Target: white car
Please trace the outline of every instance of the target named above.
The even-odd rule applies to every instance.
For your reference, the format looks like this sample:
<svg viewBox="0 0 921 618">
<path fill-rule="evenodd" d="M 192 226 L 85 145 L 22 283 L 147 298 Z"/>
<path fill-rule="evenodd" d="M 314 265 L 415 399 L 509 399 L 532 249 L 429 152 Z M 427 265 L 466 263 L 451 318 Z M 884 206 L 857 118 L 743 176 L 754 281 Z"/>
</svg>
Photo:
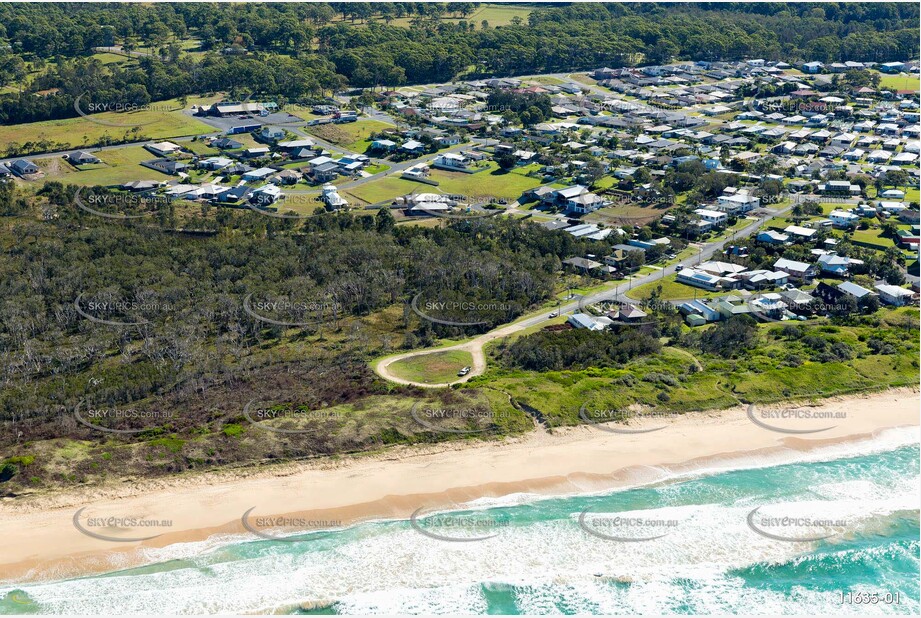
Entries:
<svg viewBox="0 0 921 618">
<path fill-rule="evenodd" d="M 553 318 L 555 318 L 559 316 L 559 312 L 557 311 L 555 311 L 550 314 L 549 315 L 548 317 L 552 319 Z"/>
<path fill-rule="evenodd" d="M 463 377 L 461 376 L 465 376 L 470 372 L 471 368 L 472 367 L 466 366 L 460 370 L 457 375 Z"/>
</svg>

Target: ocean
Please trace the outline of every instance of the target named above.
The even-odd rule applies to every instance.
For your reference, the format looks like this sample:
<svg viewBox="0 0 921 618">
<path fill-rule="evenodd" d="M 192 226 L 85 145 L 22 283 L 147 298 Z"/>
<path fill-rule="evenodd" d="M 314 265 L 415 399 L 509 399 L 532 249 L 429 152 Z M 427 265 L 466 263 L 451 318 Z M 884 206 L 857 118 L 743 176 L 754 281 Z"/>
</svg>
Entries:
<svg viewBox="0 0 921 618">
<path fill-rule="evenodd" d="M 478 500 L 457 511 L 421 514 L 416 520 L 372 521 L 325 533 L 309 533 L 292 543 L 232 535 L 145 551 L 148 565 L 67 580 L 0 584 L 0 613 L 99 614 L 113 613 L 488 614 L 919 614 L 919 451 L 917 430 L 893 429 L 867 441 L 835 445 L 810 453 L 786 452 L 768 457 L 734 460 L 695 473 L 662 477 L 653 483 L 601 493 L 550 498 L 530 495 Z"/>
</svg>

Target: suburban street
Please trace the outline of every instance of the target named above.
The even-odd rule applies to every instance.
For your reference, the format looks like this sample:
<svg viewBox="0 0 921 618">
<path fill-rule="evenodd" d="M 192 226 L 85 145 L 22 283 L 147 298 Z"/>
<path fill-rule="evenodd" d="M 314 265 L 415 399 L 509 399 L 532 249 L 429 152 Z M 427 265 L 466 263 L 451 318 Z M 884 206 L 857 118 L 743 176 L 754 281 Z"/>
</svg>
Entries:
<svg viewBox="0 0 921 618">
<path fill-rule="evenodd" d="M 381 376 L 396 383 L 429 388 L 439 388 L 465 382 L 472 378 L 485 372 L 487 365 L 484 350 L 486 344 L 524 330 L 547 323 L 552 319 L 547 309 L 542 309 L 514 322 L 497 328 L 460 344 L 404 353 L 386 357 L 374 363 L 373 368 Z M 613 287 L 567 303 L 554 310 L 559 311 L 559 315 L 575 313 L 582 307 L 604 301 L 636 302 L 625 295 L 630 289 L 659 280 L 682 269 L 710 259 L 738 237 L 745 237 L 755 232 L 767 218 L 784 214 L 793 208 L 792 204 L 773 212 L 766 217 L 757 219 L 731 235 L 703 245 L 698 253 L 654 272 L 619 284 Z M 394 375 L 389 368 L 395 362 L 417 356 L 455 350 L 469 352 L 473 359 L 471 370 L 466 376 L 450 382 L 438 384 L 422 383 L 403 379 Z"/>
</svg>

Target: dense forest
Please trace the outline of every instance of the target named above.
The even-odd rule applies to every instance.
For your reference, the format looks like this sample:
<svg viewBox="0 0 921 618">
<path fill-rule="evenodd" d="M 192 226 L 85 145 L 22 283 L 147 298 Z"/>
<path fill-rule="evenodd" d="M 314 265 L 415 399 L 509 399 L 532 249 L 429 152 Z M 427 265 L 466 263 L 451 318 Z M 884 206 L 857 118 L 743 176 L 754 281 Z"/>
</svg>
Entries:
<svg viewBox="0 0 921 618">
<path fill-rule="evenodd" d="M 226 90 L 235 96 L 255 92 L 307 102 L 346 86 L 367 87 L 451 81 L 459 76 L 511 75 L 674 61 L 756 58 L 781 59 L 901 61 L 918 56 L 919 7 L 911 3 L 798 3 L 608 4 L 544 5 L 532 10 L 527 19 L 498 27 L 465 19 L 473 13 L 478 3 L 184 4 L 11 4 L 0 5 L 0 85 L 17 84 L 17 91 L 0 96 L 0 122 L 12 123 L 73 116 L 73 100 L 85 92 L 92 101 L 140 104 L 197 93 Z M 117 45 L 129 52 L 145 49 L 134 69 L 109 69 L 90 57 L 95 48 Z M 199 54 L 185 54 L 182 41 L 200 40 Z M 55 94 L 36 98 L 33 93 L 51 91 Z M 399 18 L 409 19 L 408 24 L 393 24 Z"/>
</svg>

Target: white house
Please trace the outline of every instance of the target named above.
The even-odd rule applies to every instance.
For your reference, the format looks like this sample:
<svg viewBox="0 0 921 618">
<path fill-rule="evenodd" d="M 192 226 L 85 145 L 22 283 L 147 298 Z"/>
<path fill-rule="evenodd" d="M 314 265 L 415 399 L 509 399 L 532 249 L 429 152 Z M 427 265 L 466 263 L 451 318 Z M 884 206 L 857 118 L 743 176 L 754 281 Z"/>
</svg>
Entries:
<svg viewBox="0 0 921 618">
<path fill-rule="evenodd" d="M 165 142 L 153 143 L 145 145 L 145 148 L 154 154 L 161 157 L 165 157 L 181 150 L 180 146 L 172 142 L 164 141 Z"/>
<path fill-rule="evenodd" d="M 752 210 L 760 207 L 760 199 L 754 196 L 748 195 L 742 195 L 736 194 L 734 195 L 723 195 L 717 198 L 717 209 L 732 214 L 738 214 L 750 212 Z"/>
<path fill-rule="evenodd" d="M 915 296 L 914 292 L 908 289 L 893 285 L 885 284 L 878 284 L 873 287 L 878 291 L 880 299 L 884 303 L 896 306 L 902 306 L 912 301 Z"/>
<path fill-rule="evenodd" d="M 718 226 L 724 225 L 728 221 L 728 216 L 726 213 L 714 210 L 701 208 L 692 211 L 697 215 L 705 222 Z"/>
<path fill-rule="evenodd" d="M 443 168 L 451 170 L 465 171 L 469 169 L 470 162 L 467 157 L 455 153 L 447 152 L 438 155 L 433 162 L 433 166 L 437 168 Z"/>
<path fill-rule="evenodd" d="M 567 200 L 566 211 L 578 214 L 587 214 L 593 212 L 603 206 L 604 202 L 603 198 L 591 192 L 586 192 L 573 197 Z"/>
<path fill-rule="evenodd" d="M 828 217 L 834 226 L 840 228 L 847 228 L 855 226 L 859 220 L 859 216 L 851 212 L 837 209 L 829 213 Z"/>
</svg>

